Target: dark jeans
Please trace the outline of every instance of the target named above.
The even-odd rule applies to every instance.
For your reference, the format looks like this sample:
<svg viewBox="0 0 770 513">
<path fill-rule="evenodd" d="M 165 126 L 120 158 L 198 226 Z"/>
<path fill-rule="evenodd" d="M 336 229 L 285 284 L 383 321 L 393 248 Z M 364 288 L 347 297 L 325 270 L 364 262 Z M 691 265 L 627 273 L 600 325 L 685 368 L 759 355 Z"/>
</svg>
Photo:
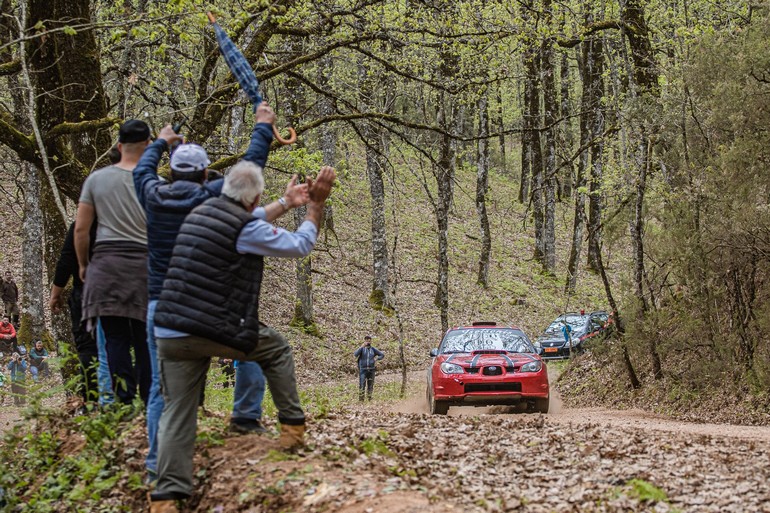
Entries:
<svg viewBox="0 0 770 513">
<path fill-rule="evenodd" d="M 365 389 L 369 400 L 373 399 L 372 398 L 374 383 L 375 373 L 375 369 L 359 369 L 359 401 L 364 401 L 364 395 Z"/>
<path fill-rule="evenodd" d="M 126 404 L 132 403 L 136 395 L 137 385 L 142 399 L 146 405 L 149 395 L 152 376 L 146 336 L 146 327 L 145 322 L 125 317 L 105 316 L 99 318 L 105 335 L 107 355 L 110 372 L 113 378 L 113 387 L 118 400 Z M 136 362 L 135 366 L 132 360 L 131 353 L 133 347 Z"/>
<path fill-rule="evenodd" d="M 85 402 L 98 401 L 98 391 L 96 370 L 98 363 L 98 354 L 96 340 L 85 328 L 85 323 L 81 322 L 82 312 L 82 286 L 74 287 L 68 299 L 75 349 L 78 355 L 81 375 L 76 386 L 77 393 L 81 395 Z"/>
</svg>

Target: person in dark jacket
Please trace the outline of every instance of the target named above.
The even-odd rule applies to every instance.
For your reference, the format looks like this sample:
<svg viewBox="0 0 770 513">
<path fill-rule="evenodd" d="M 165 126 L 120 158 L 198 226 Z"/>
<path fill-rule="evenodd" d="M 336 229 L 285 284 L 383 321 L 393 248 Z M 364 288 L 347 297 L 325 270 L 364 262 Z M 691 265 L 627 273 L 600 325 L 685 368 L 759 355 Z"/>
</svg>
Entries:
<svg viewBox="0 0 770 513">
<path fill-rule="evenodd" d="M 13 325 L 18 328 L 19 319 L 18 296 L 18 288 L 11 273 L 7 270 L 2 285 L 2 290 L 1 294 L 5 309 L 5 315 L 8 316 Z"/>
<path fill-rule="evenodd" d="M 57 263 L 50 295 L 49 306 L 53 313 L 59 313 L 63 306 L 63 293 L 71 277 L 72 279 L 72 288 L 67 301 L 69 308 L 75 350 L 78 355 L 81 376 L 76 388 L 86 404 L 94 401 L 103 394 L 111 394 L 110 386 L 109 376 L 109 372 L 106 366 L 106 358 L 102 372 L 103 376 L 102 383 L 106 383 L 106 390 L 100 390 L 98 395 L 99 386 L 97 381 L 98 353 L 96 340 L 86 328 L 82 320 L 82 297 L 83 283 L 79 276 L 79 267 L 74 244 L 74 236 L 75 222 L 69 228 Z M 97 223 L 92 224 L 90 236 L 91 242 L 95 241 Z"/>
<path fill-rule="evenodd" d="M 197 144 L 180 144 L 183 138 L 174 132 L 170 124 L 161 130 L 157 139 L 145 151 L 133 172 L 134 185 L 139 202 L 144 209 L 147 217 L 148 271 L 147 341 L 152 371 L 152 383 L 147 409 L 147 428 L 149 444 L 146 466 L 150 481 L 155 477 L 157 464 L 157 436 L 158 424 L 164 404 L 160 389 L 160 375 L 157 359 L 157 347 L 154 334 L 154 318 L 158 300 L 178 233 L 187 214 L 208 199 L 219 196 L 224 183 L 223 179 L 209 180 L 209 160 L 206 151 Z M 261 405 L 265 390 L 265 378 L 257 362 L 243 362 L 237 365 L 234 408 L 230 423 L 230 430 L 239 433 L 262 433 L 267 431 L 261 423 Z M 272 125 L 276 118 L 272 108 L 263 102 L 256 111 L 256 122 L 244 160 L 252 162 L 261 168 L 265 165 L 273 137 Z M 175 147 L 170 160 L 172 183 L 163 182 L 158 176 L 157 170 L 162 154 L 171 147 Z M 287 195 L 291 195 L 294 190 L 287 190 Z"/>
<path fill-rule="evenodd" d="M 193 491 L 193 459 L 197 420 L 197 401 L 212 356 L 225 357 L 240 361 L 258 361 L 264 370 L 278 414 L 281 429 L 279 445 L 287 451 L 304 445 L 305 416 L 299 401 L 291 347 L 283 335 L 259 322 L 259 301 L 265 256 L 297 258 L 307 256 L 314 247 L 325 204 L 335 179 L 334 169 L 322 167 L 316 181 L 308 180 L 306 195 L 299 204 L 287 197 L 262 209 L 256 208 L 265 189 L 261 169 L 250 162 L 240 161 L 226 176 L 221 197 L 208 200 L 190 213 L 183 223 L 176 241 L 155 315 L 155 328 L 165 404 L 159 428 L 158 480 L 155 491 L 151 493 L 151 511 L 177 511 L 173 501 L 190 497 Z M 304 221 L 294 233 L 271 225 L 271 220 L 310 199 Z"/>
<path fill-rule="evenodd" d="M 371 346 L 371 336 L 366 335 L 364 344 L 355 351 L 354 355 L 357 359 L 359 371 L 359 401 L 364 402 L 364 392 L 366 391 L 367 399 L 371 401 L 373 392 L 375 373 L 375 367 L 376 361 L 380 361 L 385 357 L 382 352 Z"/>
<path fill-rule="evenodd" d="M 35 382 L 38 381 L 39 376 L 50 377 L 50 370 L 48 364 L 49 353 L 45 349 L 41 340 L 37 340 L 28 354 L 29 359 L 30 371 Z"/>
</svg>

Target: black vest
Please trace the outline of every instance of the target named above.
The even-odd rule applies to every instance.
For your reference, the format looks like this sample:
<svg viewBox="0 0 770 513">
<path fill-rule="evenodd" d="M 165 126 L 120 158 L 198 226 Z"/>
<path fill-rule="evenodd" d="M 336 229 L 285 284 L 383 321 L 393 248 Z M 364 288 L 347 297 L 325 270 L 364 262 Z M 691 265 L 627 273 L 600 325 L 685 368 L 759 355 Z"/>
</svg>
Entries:
<svg viewBox="0 0 770 513">
<path fill-rule="evenodd" d="M 236 244 L 242 228 L 255 218 L 239 204 L 225 197 L 208 199 L 188 215 L 180 229 L 164 281 L 155 316 L 155 325 L 203 337 L 247 353 L 255 348 L 259 334 L 258 302 L 263 272 L 263 256 L 238 254 Z"/>
</svg>

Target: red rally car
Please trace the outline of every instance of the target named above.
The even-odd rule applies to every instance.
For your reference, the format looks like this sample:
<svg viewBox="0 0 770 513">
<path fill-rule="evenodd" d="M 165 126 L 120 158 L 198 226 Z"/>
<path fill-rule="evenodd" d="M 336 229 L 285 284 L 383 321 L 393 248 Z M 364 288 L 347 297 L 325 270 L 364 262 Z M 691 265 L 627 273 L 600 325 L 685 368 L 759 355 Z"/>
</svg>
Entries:
<svg viewBox="0 0 770 513">
<path fill-rule="evenodd" d="M 546 365 L 524 332 L 517 327 L 504 327 L 488 322 L 475 322 L 472 326 L 451 328 L 446 333 L 439 347 L 431 350 L 432 364 L 428 374 L 427 398 L 431 414 L 447 414 L 449 406 L 461 406 L 518 405 L 525 402 L 529 410 L 547 413 L 549 406 L 549 384 Z"/>
</svg>

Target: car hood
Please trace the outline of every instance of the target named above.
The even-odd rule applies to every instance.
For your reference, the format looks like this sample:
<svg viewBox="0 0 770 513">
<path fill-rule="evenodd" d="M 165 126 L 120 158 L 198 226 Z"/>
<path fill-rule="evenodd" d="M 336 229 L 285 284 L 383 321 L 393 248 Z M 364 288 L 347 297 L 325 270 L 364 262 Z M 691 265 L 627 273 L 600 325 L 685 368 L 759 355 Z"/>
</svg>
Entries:
<svg viewBox="0 0 770 513">
<path fill-rule="evenodd" d="M 523 353 L 490 352 L 479 351 L 472 353 L 457 353 L 446 356 L 445 362 L 453 363 L 465 367 L 481 367 L 492 366 L 511 367 L 509 366 L 519 367 L 526 363 L 539 359 L 535 354 Z"/>
<path fill-rule="evenodd" d="M 539 343 L 544 347 L 559 347 L 565 344 L 565 337 L 561 336 L 541 336 L 535 341 Z"/>
</svg>

